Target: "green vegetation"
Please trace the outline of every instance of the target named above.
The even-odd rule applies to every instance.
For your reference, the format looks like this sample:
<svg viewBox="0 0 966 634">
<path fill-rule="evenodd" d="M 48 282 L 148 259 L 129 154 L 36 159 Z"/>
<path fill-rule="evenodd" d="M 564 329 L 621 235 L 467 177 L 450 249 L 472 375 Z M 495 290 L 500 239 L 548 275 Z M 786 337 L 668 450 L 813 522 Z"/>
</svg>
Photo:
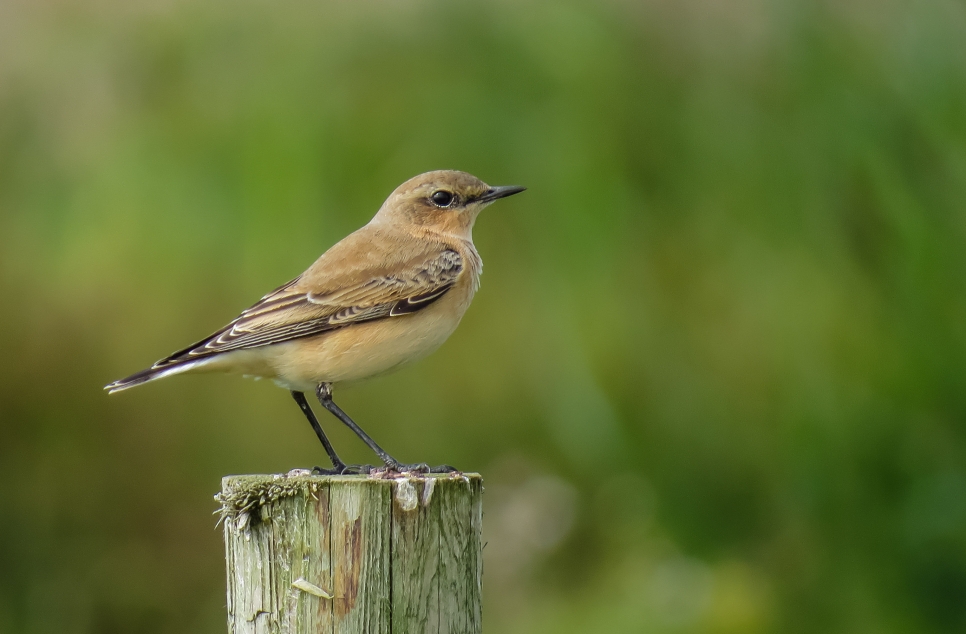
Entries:
<svg viewBox="0 0 966 634">
<path fill-rule="evenodd" d="M 961 2 L 754 0 L 735 2 L 608 1 L 283 3 L 210 1 L 45 3 L 14 0 L 0 8 L 0 296 L 5 298 L 0 348 L 0 633 L 196 633 L 225 631 L 224 560 L 212 497 L 225 473 L 279 472 L 324 463 L 324 453 L 288 394 L 270 385 L 226 376 L 177 377 L 108 398 L 101 387 L 215 330 L 368 219 L 395 186 L 416 173 L 437 168 L 466 169 L 493 184 L 523 184 L 530 190 L 482 214 L 474 237 L 486 264 L 480 292 L 458 332 L 436 355 L 395 375 L 335 393 L 341 405 L 395 457 L 480 471 L 486 478 L 484 625 L 490 633 L 765 633 L 962 632 L 966 627 L 966 11 Z M 320 411 L 339 451 L 352 461 L 372 461 L 362 444 Z"/>
</svg>

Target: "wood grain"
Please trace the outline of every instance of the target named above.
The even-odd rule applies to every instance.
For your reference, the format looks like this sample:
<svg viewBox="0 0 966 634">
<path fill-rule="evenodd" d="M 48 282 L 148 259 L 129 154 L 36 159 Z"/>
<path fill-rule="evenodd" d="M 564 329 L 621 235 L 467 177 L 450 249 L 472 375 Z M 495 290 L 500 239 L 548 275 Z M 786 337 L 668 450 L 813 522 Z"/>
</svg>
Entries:
<svg viewBox="0 0 966 634">
<path fill-rule="evenodd" d="M 224 477 L 222 492 L 216 497 L 222 502 L 228 583 L 228 621 L 230 633 L 335 634 L 481 634 L 481 560 L 482 480 L 478 474 L 383 478 L 363 476 L 315 476 L 299 473 L 286 475 L 253 475 Z"/>
</svg>

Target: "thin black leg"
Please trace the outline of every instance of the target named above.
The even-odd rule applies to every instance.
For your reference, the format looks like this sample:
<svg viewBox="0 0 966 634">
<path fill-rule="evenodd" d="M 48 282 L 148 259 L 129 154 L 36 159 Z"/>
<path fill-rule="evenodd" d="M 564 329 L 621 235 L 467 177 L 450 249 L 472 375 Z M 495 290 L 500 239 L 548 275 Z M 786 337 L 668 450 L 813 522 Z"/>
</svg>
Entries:
<svg viewBox="0 0 966 634">
<path fill-rule="evenodd" d="M 322 405 L 348 427 L 375 452 L 384 463 L 388 469 L 396 471 L 417 471 L 437 473 L 448 473 L 458 471 L 447 464 L 432 468 L 423 463 L 409 464 L 399 462 L 384 450 L 333 401 L 331 384 L 323 383 L 317 387 L 317 397 Z"/>
<path fill-rule="evenodd" d="M 347 465 L 340 459 L 320 425 L 315 415 L 302 392 L 292 391 L 291 393 L 294 399 L 308 420 L 322 444 L 332 463 L 333 467 L 331 473 L 337 475 L 347 472 Z M 330 470 L 315 468 L 319 471 L 325 474 Z"/>
</svg>

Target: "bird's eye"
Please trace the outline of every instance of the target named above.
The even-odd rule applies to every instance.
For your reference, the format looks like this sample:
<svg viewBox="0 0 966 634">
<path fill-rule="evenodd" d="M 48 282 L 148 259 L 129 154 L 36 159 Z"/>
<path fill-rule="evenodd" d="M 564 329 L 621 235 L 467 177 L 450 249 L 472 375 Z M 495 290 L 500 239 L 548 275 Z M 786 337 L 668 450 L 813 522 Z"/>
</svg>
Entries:
<svg viewBox="0 0 966 634">
<path fill-rule="evenodd" d="M 454 196 L 451 192 L 444 190 L 437 190 L 431 196 L 432 202 L 439 207 L 444 208 L 450 206 L 454 200 Z"/>
</svg>

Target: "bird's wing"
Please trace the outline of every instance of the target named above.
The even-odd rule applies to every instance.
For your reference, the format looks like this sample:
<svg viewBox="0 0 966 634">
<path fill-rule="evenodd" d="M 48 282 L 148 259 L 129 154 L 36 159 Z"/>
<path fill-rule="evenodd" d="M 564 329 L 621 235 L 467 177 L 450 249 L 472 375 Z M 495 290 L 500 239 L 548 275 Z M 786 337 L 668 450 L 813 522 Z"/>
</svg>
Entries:
<svg viewBox="0 0 966 634">
<path fill-rule="evenodd" d="M 408 314 L 422 309 L 441 297 L 452 287 L 463 268 L 463 261 L 458 251 L 439 245 L 418 251 L 410 258 L 387 266 L 383 259 L 378 266 L 367 266 L 364 262 L 353 267 L 332 266 L 333 257 L 326 261 L 324 256 L 303 275 L 267 295 L 222 329 L 207 338 L 156 363 L 153 370 L 225 352 L 268 345 L 317 334 L 362 322 Z M 325 277 L 332 269 L 340 270 L 340 274 Z"/>
</svg>

